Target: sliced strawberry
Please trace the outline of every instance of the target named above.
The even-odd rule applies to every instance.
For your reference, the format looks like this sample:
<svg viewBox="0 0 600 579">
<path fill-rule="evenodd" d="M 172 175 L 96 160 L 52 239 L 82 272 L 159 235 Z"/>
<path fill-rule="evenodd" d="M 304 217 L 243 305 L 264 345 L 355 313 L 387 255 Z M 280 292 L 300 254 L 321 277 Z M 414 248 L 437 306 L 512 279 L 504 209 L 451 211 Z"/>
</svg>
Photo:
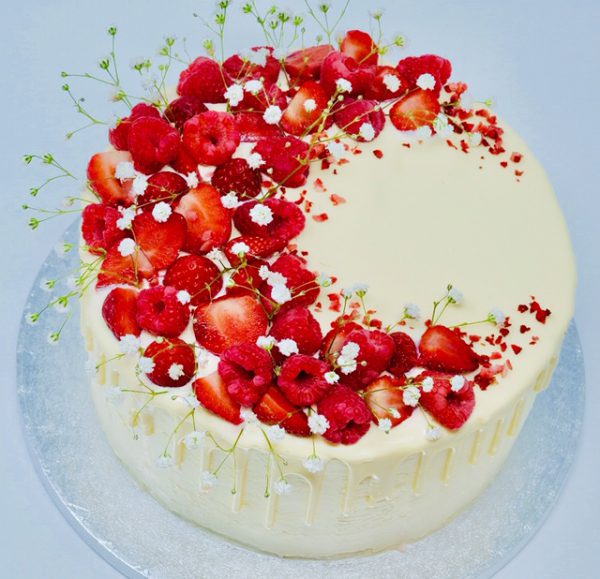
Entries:
<svg viewBox="0 0 600 579">
<path fill-rule="evenodd" d="M 405 94 L 408 89 L 408 83 L 394 67 L 384 65 L 377 67 L 375 76 L 372 83 L 365 89 L 365 98 L 380 101 L 389 100 L 393 98 L 397 98 Z"/>
<path fill-rule="evenodd" d="M 390 419 L 392 426 L 396 426 L 411 416 L 415 407 L 406 405 L 403 400 L 403 387 L 407 381 L 386 375 L 382 375 L 377 379 L 369 384 L 366 389 L 364 400 L 376 419 Z"/>
<path fill-rule="evenodd" d="M 129 152 L 123 151 L 108 151 L 95 154 L 90 160 L 87 170 L 87 177 L 91 188 L 96 192 L 103 202 L 109 205 L 121 205 L 128 206 L 132 204 L 135 199 L 131 189 L 130 183 L 123 183 L 115 177 L 116 168 L 119 163 L 124 162 L 132 162 L 132 158 Z"/>
<path fill-rule="evenodd" d="M 264 265 L 268 266 L 268 262 L 254 258 L 247 262 L 245 266 L 238 269 L 231 276 L 232 281 L 235 285 L 228 288 L 227 295 L 232 296 L 249 295 L 255 298 L 257 289 L 259 288 L 263 281 L 260 275 L 260 267 Z"/>
<path fill-rule="evenodd" d="M 419 344 L 420 358 L 420 364 L 432 370 L 437 370 L 450 373 L 466 373 L 476 370 L 479 366 L 479 358 L 473 350 L 462 338 L 459 331 L 440 325 L 436 325 L 428 328 L 423 335 Z"/>
<path fill-rule="evenodd" d="M 411 131 L 426 125 L 432 125 L 440 110 L 440 104 L 437 96 L 431 91 L 417 89 L 408 93 L 393 105 L 390 110 L 390 119 L 393 125 L 398 129 L 402 131 Z"/>
<path fill-rule="evenodd" d="M 220 270 L 212 261 L 202 256 L 190 255 L 185 255 L 175 260 L 166 273 L 164 280 L 164 284 L 174 287 L 179 290 L 185 290 L 190 294 L 192 305 L 199 305 L 208 302 L 216 296 L 222 287 L 222 279 Z"/>
<path fill-rule="evenodd" d="M 231 234 L 232 227 L 230 211 L 223 206 L 219 192 L 212 186 L 208 184 L 200 184 L 197 188 L 193 189 L 181 198 L 176 211 L 184 217 L 187 224 L 187 232 L 184 249 L 191 253 L 205 253 L 214 248 L 221 247 L 228 241 Z"/>
<path fill-rule="evenodd" d="M 101 253 L 122 239 L 127 235 L 126 231 L 122 230 L 117 227 L 117 222 L 122 215 L 116 208 L 101 204 L 88 204 L 84 209 L 82 213 L 82 235 L 88 247 L 89 251 L 96 254 Z"/>
<path fill-rule="evenodd" d="M 303 134 L 308 131 L 312 132 L 317 129 L 322 115 L 328 104 L 328 95 L 319 83 L 311 80 L 301 85 L 299 89 L 289 103 L 283 114 L 281 121 L 281 125 L 287 132 L 298 136 Z"/>
<path fill-rule="evenodd" d="M 369 34 L 360 30 L 349 30 L 343 39 L 340 46 L 340 51 L 344 54 L 353 57 L 360 65 L 377 65 L 379 53 L 377 45 Z"/>
<path fill-rule="evenodd" d="M 262 139 L 269 139 L 283 136 L 283 132 L 279 125 L 268 124 L 263 118 L 262 113 L 258 112 L 239 112 L 234 115 L 235 125 L 240 135 L 241 142 L 256 142 Z"/>
<path fill-rule="evenodd" d="M 278 237 L 263 237 L 244 235 L 238 237 L 232 238 L 227 244 L 224 249 L 226 255 L 231 264 L 235 267 L 241 263 L 240 256 L 233 252 L 232 248 L 238 243 L 243 243 L 249 247 L 249 251 L 245 252 L 245 258 L 248 259 L 260 258 L 264 259 L 269 257 L 282 250 L 286 247 L 287 243 L 285 239 Z"/>
<path fill-rule="evenodd" d="M 237 425 L 242 423 L 242 419 L 240 415 L 241 407 L 238 403 L 233 400 L 227 391 L 224 381 L 222 380 L 217 371 L 211 374 L 197 379 L 193 384 L 194 390 L 197 398 L 206 409 L 226 420 L 229 422 Z"/>
<path fill-rule="evenodd" d="M 252 408 L 260 421 L 266 424 L 278 424 L 290 434 L 302 437 L 307 437 L 311 435 L 307 417 L 301 409 L 291 404 L 277 387 L 271 386 L 256 405 Z"/>
<path fill-rule="evenodd" d="M 244 91 L 242 100 L 231 109 L 236 112 L 257 112 L 262 115 L 267 108 L 271 105 L 275 105 L 281 109 L 285 109 L 287 105 L 287 98 L 285 92 L 275 84 L 265 87 L 261 90 L 255 93 Z"/>
<path fill-rule="evenodd" d="M 263 202 L 253 200 L 241 205 L 235 210 L 233 218 L 235 226 L 243 235 L 282 239 L 289 241 L 300 234 L 304 228 L 306 220 L 304 213 L 296 204 L 281 198 L 272 197 Z M 268 224 L 262 225 L 254 221 L 253 214 L 257 210 L 270 211 L 271 220 Z"/>
<path fill-rule="evenodd" d="M 152 359 L 154 363 L 154 370 L 146 375 L 155 384 L 165 387 L 180 387 L 188 383 L 194 375 L 196 367 L 194 348 L 182 340 L 177 338 L 173 338 L 160 341 L 155 341 L 149 344 L 144 353 L 144 356 Z"/>
<path fill-rule="evenodd" d="M 138 286 L 141 280 L 150 278 L 155 274 L 155 270 L 142 251 L 138 247 L 132 255 L 126 256 L 121 255 L 118 242 L 109 249 L 99 272 L 97 282 L 97 287 L 101 287 L 110 285 L 123 284 Z"/>
<path fill-rule="evenodd" d="M 247 295 L 233 297 L 225 296 L 217 299 L 205 305 L 199 306 L 195 313 L 194 324 L 194 331 L 196 338 L 201 345 L 211 352 L 219 354 L 231 346 L 238 345 L 245 342 L 255 343 L 259 337 L 266 334 L 268 323 L 267 315 L 257 300 Z"/>
<path fill-rule="evenodd" d="M 107 325 L 116 338 L 120 340 L 123 336 L 130 335 L 139 336 L 141 332 L 141 328 L 137 322 L 136 315 L 137 291 L 127 288 L 117 287 L 110 292 L 104 301 L 102 308 L 102 315 Z"/>
<path fill-rule="evenodd" d="M 167 221 L 163 222 L 156 221 L 150 212 L 146 211 L 136 216 L 133 222 L 133 232 L 136 242 L 145 256 L 155 269 L 159 270 L 167 268 L 177 258 L 186 238 L 186 223 L 183 217 L 176 213 L 171 214 Z"/>
<path fill-rule="evenodd" d="M 286 72 L 290 78 L 291 84 L 303 82 L 307 80 L 319 78 L 322 63 L 325 58 L 330 52 L 334 51 L 334 47 L 328 44 L 305 48 L 292 53 L 287 56 L 284 64 Z"/>
<path fill-rule="evenodd" d="M 143 207 L 148 204 L 162 202 L 173 204 L 183 195 L 190 190 L 184 178 L 172 171 L 162 171 L 151 176 L 148 180 L 148 184 L 143 194 L 138 199 L 138 204 Z"/>
</svg>

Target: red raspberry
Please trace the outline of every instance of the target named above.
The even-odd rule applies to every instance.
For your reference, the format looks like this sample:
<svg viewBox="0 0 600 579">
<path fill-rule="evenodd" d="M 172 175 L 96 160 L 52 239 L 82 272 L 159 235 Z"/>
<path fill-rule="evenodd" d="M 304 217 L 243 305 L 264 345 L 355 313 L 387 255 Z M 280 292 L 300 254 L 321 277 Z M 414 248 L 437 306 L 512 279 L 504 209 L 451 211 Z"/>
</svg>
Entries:
<svg viewBox="0 0 600 579">
<path fill-rule="evenodd" d="M 186 175 L 191 173 L 195 173 L 201 181 L 198 171 L 198 163 L 192 155 L 192 154 L 182 141 L 178 154 L 176 158 L 172 160 L 170 164 L 173 169 L 179 173 Z"/>
<path fill-rule="evenodd" d="M 224 94 L 226 86 L 220 65 L 215 61 L 207 57 L 198 57 L 190 64 L 188 68 L 181 73 L 177 89 L 178 94 L 185 96 L 193 96 L 206 103 L 218 103 L 225 102 Z"/>
<path fill-rule="evenodd" d="M 318 413 L 326 417 L 329 422 L 329 428 L 322 436 L 333 443 L 354 444 L 369 430 L 372 415 L 362 398 L 347 386 L 341 385 L 335 385 L 318 405 Z"/>
<path fill-rule="evenodd" d="M 126 236 L 126 232 L 117 227 L 117 221 L 121 217 L 121 213 L 115 208 L 102 204 L 88 204 L 82 212 L 82 233 L 84 240 L 92 253 L 102 253 L 102 249 L 106 250 Z"/>
<path fill-rule="evenodd" d="M 301 209 L 294 203 L 278 198 L 271 197 L 262 204 L 272 211 L 272 221 L 266 225 L 261 225 L 253 221 L 251 213 L 254 207 L 261 204 L 259 201 L 252 201 L 242 204 L 235 210 L 233 219 L 236 227 L 243 235 L 271 238 L 280 238 L 289 241 L 301 233 L 304 228 L 306 219 Z"/>
<path fill-rule="evenodd" d="M 175 125 L 176 128 L 181 131 L 185 122 L 197 114 L 204 112 L 208 110 L 202 100 L 194 96 L 189 95 L 179 97 L 170 102 L 165 110 L 164 115 L 167 120 Z"/>
<path fill-rule="evenodd" d="M 263 139 L 269 139 L 277 137 L 283 137 L 283 132 L 280 126 L 266 123 L 260 112 L 237 112 L 235 116 L 236 127 L 240 134 L 240 138 L 242 142 L 256 142 Z"/>
<path fill-rule="evenodd" d="M 320 75 L 321 83 L 328 93 L 334 93 L 337 87 L 336 83 L 341 78 L 348 80 L 352 84 L 352 89 L 350 95 L 354 96 L 363 94 L 368 85 L 372 82 L 375 74 L 375 67 L 371 66 L 359 65 L 355 59 L 340 52 L 336 51 L 329 53 L 323 62 Z"/>
<path fill-rule="evenodd" d="M 117 125 L 109 130 L 109 142 L 118 150 L 128 150 L 128 140 L 130 128 L 133 121 L 138 118 L 145 117 L 151 117 L 160 118 L 160 112 L 156 107 L 143 103 L 139 103 L 132 108 L 129 116 L 121 119 L 117 124 Z"/>
<path fill-rule="evenodd" d="M 169 268 L 164 279 L 164 284 L 189 293 L 191 298 L 191 304 L 195 306 L 208 302 L 218 294 L 222 288 L 222 279 L 220 270 L 212 261 L 202 256 L 190 255 L 186 255 L 178 258 Z"/>
<path fill-rule="evenodd" d="M 451 388 L 452 375 L 435 372 L 424 372 L 414 379 L 416 383 L 422 382 L 427 377 L 433 378 L 435 387 L 429 392 L 421 391 L 420 404 L 443 426 L 452 430 L 460 428 L 468 419 L 472 413 L 475 406 L 475 397 L 472 381 L 465 380 L 464 386 L 456 393 Z"/>
<path fill-rule="evenodd" d="M 283 363 L 278 380 L 278 385 L 291 403 L 300 406 L 309 406 L 321 400 L 331 386 L 324 378 L 324 374 L 329 370 L 329 366 L 321 360 L 306 355 L 298 354 L 290 357 Z"/>
<path fill-rule="evenodd" d="M 396 67 L 397 71 L 407 80 L 409 91 L 417 86 L 417 81 L 420 76 L 427 73 L 432 75 L 436 81 L 435 92 L 439 93 L 451 75 L 452 69 L 450 61 L 439 56 L 429 54 L 416 57 L 407 57 L 399 61 Z"/>
<path fill-rule="evenodd" d="M 274 181 L 289 188 L 300 187 L 306 183 L 309 171 L 307 156 L 310 146 L 304 141 L 292 136 L 286 136 L 259 140 L 252 151 L 260 154 L 264 162 L 260 169 Z"/>
<path fill-rule="evenodd" d="M 233 116 L 229 113 L 213 111 L 206 111 L 195 116 L 185 123 L 183 131 L 183 142 L 196 162 L 206 165 L 221 165 L 231 158 L 240 143 L 240 136 L 235 124 Z"/>
<path fill-rule="evenodd" d="M 128 147 L 131 153 L 136 170 L 149 174 L 156 172 L 176 158 L 181 144 L 179 132 L 166 121 L 160 118 L 146 117 L 135 119 L 131 126 L 128 139 Z"/>
<path fill-rule="evenodd" d="M 170 171 L 161 171 L 148 178 L 148 185 L 142 196 L 137 201 L 143 206 L 151 203 L 164 202 L 174 204 L 178 199 L 190 190 L 185 180 L 177 173 Z"/>
<path fill-rule="evenodd" d="M 260 173 L 258 170 L 250 168 L 246 160 L 242 158 L 232 158 L 216 168 L 211 180 L 212 185 L 219 190 L 222 195 L 225 195 L 232 191 L 242 200 L 255 197 L 260 193 L 262 181 Z"/>
<path fill-rule="evenodd" d="M 124 336 L 129 334 L 136 336 L 140 336 L 141 330 L 138 324 L 136 318 L 137 291 L 129 288 L 116 287 L 109 293 L 104 302 L 102 308 L 102 315 L 108 327 L 119 341 Z"/>
<path fill-rule="evenodd" d="M 261 46 L 263 47 L 254 47 L 250 50 L 256 52 L 265 50 L 269 52 L 266 56 L 266 61 L 264 65 L 255 64 L 246 59 L 236 54 L 226 59 L 223 63 L 223 68 L 228 75 L 233 81 L 238 82 L 245 80 L 262 78 L 266 84 L 274 84 L 277 80 L 279 76 L 281 66 L 279 61 L 272 56 L 273 48 L 271 47 Z"/>
<path fill-rule="evenodd" d="M 388 100 L 402 96 L 408 89 L 408 82 L 400 74 L 396 68 L 384 65 L 376 67 L 376 74 L 372 83 L 365 89 L 365 98 L 380 101 Z M 398 89 L 394 91 L 390 90 L 385 81 L 385 77 L 389 75 L 395 77 L 398 82 Z"/>
<path fill-rule="evenodd" d="M 281 90 L 277 85 L 274 84 L 264 88 L 255 94 L 245 91 L 243 98 L 238 104 L 232 107 L 235 112 L 252 112 L 261 114 L 271 105 L 277 106 L 283 111 L 287 106 L 287 100 L 286 93 Z"/>
<path fill-rule="evenodd" d="M 381 132 L 385 123 L 385 116 L 378 103 L 372 100 L 347 98 L 338 105 L 334 113 L 334 120 L 337 126 L 361 142 L 367 140 L 361 136 L 360 131 L 364 123 L 370 124 L 374 130 L 374 136 L 372 140 L 376 138 Z"/>
<path fill-rule="evenodd" d="M 141 291 L 138 296 L 137 307 L 137 321 L 141 328 L 155 335 L 172 338 L 179 336 L 187 326 L 190 317 L 189 306 L 180 303 L 177 297 L 178 289 L 158 285 Z"/>
<path fill-rule="evenodd" d="M 246 263 L 245 267 L 241 267 L 230 276 L 235 285 L 227 289 L 227 295 L 234 296 L 248 295 L 254 297 L 256 294 L 256 289 L 260 287 L 262 280 L 259 274 L 260 267 L 263 265 L 269 265 L 265 261 L 258 259 L 252 259 Z M 238 240 L 242 240 L 245 238 L 234 238 Z"/>
<path fill-rule="evenodd" d="M 146 375 L 154 384 L 165 387 L 180 387 L 186 384 L 191 380 L 195 373 L 196 367 L 194 348 L 182 340 L 177 338 L 173 338 L 168 340 L 154 341 L 148 345 L 144 353 L 144 356 L 152 359 L 154 363 L 154 368 L 152 372 Z"/>
<path fill-rule="evenodd" d="M 228 392 L 234 400 L 245 406 L 250 407 L 258 401 L 270 386 L 273 375 L 273 366 L 271 358 L 267 352 L 255 344 L 249 343 L 244 343 L 229 348 L 222 353 L 218 368 L 219 373 L 225 383 Z"/>
<path fill-rule="evenodd" d="M 308 308 L 301 306 L 295 306 L 279 313 L 274 317 L 272 326 L 269 334 L 279 340 L 286 339 L 291 339 L 295 341 L 301 354 L 312 355 L 319 349 L 323 338 L 321 329 L 318 322 Z"/>
<path fill-rule="evenodd" d="M 417 365 L 418 357 L 417 346 L 411 337 L 407 334 L 403 332 L 394 332 L 389 335 L 393 340 L 395 345 L 395 349 L 388 368 L 388 371 L 398 377 L 403 377 L 403 375 Z"/>
</svg>

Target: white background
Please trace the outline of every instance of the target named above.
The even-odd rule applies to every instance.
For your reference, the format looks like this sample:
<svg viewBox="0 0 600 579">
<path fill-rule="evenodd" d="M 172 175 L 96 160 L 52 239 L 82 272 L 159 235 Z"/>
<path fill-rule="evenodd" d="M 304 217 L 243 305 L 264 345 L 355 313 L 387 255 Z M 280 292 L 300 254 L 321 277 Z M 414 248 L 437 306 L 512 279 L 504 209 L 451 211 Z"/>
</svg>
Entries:
<svg viewBox="0 0 600 579">
<path fill-rule="evenodd" d="M 546 167 L 568 221 L 578 261 L 579 281 L 576 321 L 584 347 L 588 382 L 585 424 L 573 471 L 556 508 L 534 540 L 497 576 L 502 579 L 528 577 L 561 578 L 599 577 L 600 553 L 597 543 L 600 485 L 598 462 L 600 433 L 600 397 L 595 376 L 600 375 L 599 347 L 600 245 L 600 171 L 598 96 L 600 89 L 600 3 L 594 1 L 550 2 L 526 0 L 495 2 L 484 0 L 405 0 L 401 2 L 380 2 L 386 13 L 384 23 L 388 34 L 403 33 L 409 42 L 403 54 L 439 53 L 453 60 L 455 79 L 467 80 L 476 98 L 494 98 L 497 112 L 521 132 Z M 154 54 L 164 35 L 188 36 L 190 54 L 198 54 L 206 34 L 193 12 L 212 13 L 212 3 L 196 1 L 89 0 L 25 1 L 8 3 L 2 0 L 3 15 L 0 132 L 2 152 L 0 230 L 1 294 L 0 353 L 3 394 L 0 404 L 0 578 L 114 578 L 119 576 L 85 544 L 61 517 L 37 479 L 24 444 L 15 395 L 15 340 L 29 288 L 47 253 L 67 224 L 67 220 L 52 222 L 36 233 L 29 232 L 21 204 L 26 201 L 28 188 L 44 180 L 42 170 L 22 165 L 22 153 L 52 151 L 66 166 L 82 175 L 87 158 L 106 143 L 104 129 L 90 129 L 66 143 L 63 134 L 81 124 L 61 88 L 60 70 L 93 71 L 96 61 L 109 51 L 105 28 L 114 23 L 120 28 L 118 52 L 125 69 L 133 57 Z M 227 47 L 232 51 L 261 41 L 259 29 L 239 13 L 239 2 L 235 3 Z M 101 117 L 108 117 L 107 90 L 97 83 L 71 82 Z M 343 27 L 364 26 L 368 3 L 353 2 Z M 51 206 L 58 198 L 78 191 L 58 188 L 39 203 Z"/>
</svg>

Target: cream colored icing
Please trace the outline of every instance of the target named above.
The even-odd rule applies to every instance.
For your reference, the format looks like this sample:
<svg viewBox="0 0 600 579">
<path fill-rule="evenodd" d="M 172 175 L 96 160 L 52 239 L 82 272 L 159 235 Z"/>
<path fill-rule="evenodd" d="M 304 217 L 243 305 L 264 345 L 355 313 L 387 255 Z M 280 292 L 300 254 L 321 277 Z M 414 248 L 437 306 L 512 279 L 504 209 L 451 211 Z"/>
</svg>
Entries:
<svg viewBox="0 0 600 579">
<path fill-rule="evenodd" d="M 525 155 L 516 168 L 525 172 L 519 180 L 481 147 L 466 154 L 448 147 L 443 139 L 435 138 L 404 148 L 400 134 L 389 125 L 373 144 L 359 144 L 362 154 L 348 156 L 351 163 L 337 167 L 337 175 L 313 167 L 307 187 L 313 214 L 327 213 L 330 219 L 319 223 L 308 217 L 306 228 L 297 240 L 299 248 L 309 251 L 309 268 L 337 276 L 336 290 L 360 281 L 369 284 L 368 306 L 378 310 L 377 316 L 387 323 L 398 319 L 406 302 L 417 303 L 426 315 L 449 281 L 464 293 L 464 304 L 447 309 L 443 322 L 449 324 L 485 318 L 492 307 L 499 307 L 512 317 L 513 324 L 528 323 L 540 340 L 535 346 L 527 346 L 528 339 L 513 331 L 509 341 L 525 347 L 519 356 L 509 355 L 514 369 L 483 393 L 476 388 L 476 408 L 467 423 L 457 432 L 442 430 L 442 438 L 435 442 L 425 440 L 426 419 L 420 411 L 387 434 L 373 427 L 355 446 L 332 445 L 320 437 L 314 438 L 316 453 L 327 463 L 323 473 L 309 474 L 301 463 L 312 451 L 312 440 L 288 436 L 274 446 L 287 461 L 286 475 L 293 488 L 290 495 L 264 497 L 266 470 L 271 470 L 271 483 L 279 478 L 269 460 L 264 438 L 257 426 L 247 426 L 236 451 L 237 470 L 230 459 L 220 473 L 218 486 L 206 493 L 199 490 L 200 473 L 217 465 L 219 450 L 187 450 L 179 440 L 193 428 L 189 419 L 180 427 L 169 448 L 177 463 L 169 469 L 155 465 L 173 431 L 191 407 L 180 398 L 192 392 L 189 385 L 158 397 L 143 411 L 133 437 L 132 418 L 146 400 L 142 395 L 123 394 L 119 402 L 107 401 L 108 386 L 134 387 L 135 359 L 123 358 L 103 365 L 91 388 L 100 420 L 114 451 L 141 484 L 170 509 L 192 521 L 252 547 L 285 556 L 328 557 L 387 548 L 428 535 L 466 506 L 493 478 L 505 459 L 534 401 L 535 393 L 548 384 L 564 334 L 573 312 L 575 281 L 574 261 L 566 226 L 550 185 L 540 164 L 515 132 L 506 128 L 505 147 Z M 102 320 L 100 310 L 107 290 L 86 292 L 81 305 L 82 328 L 88 350 L 101 361 L 119 353 L 117 341 Z M 232 445 L 240 429 L 199 408 L 195 413 L 196 429 L 209 431 L 225 447 Z M 553 312 L 545 325 L 531 323 L 531 317 L 515 313 L 518 304 L 528 302 L 532 293 Z M 326 308 L 318 315 L 324 330 L 335 314 Z M 334 207 L 328 197 L 335 192 L 348 202 Z M 313 185 L 319 177 L 327 189 L 326 193 Z M 288 190 L 287 197 L 296 200 L 299 190 Z M 376 148 L 385 153 L 380 160 L 371 152 Z M 190 326 L 183 338 L 194 339 Z M 214 360 L 203 372 L 214 370 Z M 237 492 L 230 494 L 235 479 Z"/>
</svg>

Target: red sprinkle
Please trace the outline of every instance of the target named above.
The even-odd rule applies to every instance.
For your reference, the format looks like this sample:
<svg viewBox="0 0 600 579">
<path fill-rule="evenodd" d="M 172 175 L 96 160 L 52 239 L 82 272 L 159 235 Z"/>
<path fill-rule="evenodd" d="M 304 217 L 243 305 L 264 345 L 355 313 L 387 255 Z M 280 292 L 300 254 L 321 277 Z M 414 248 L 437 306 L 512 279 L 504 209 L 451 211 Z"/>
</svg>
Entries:
<svg viewBox="0 0 600 579">
<path fill-rule="evenodd" d="M 322 214 L 314 215 L 312 216 L 313 220 L 317 222 L 323 222 L 328 220 L 329 218 L 327 214 L 328 213 L 320 213 Z"/>
<path fill-rule="evenodd" d="M 335 206 L 346 203 L 347 200 L 343 197 L 339 195 L 335 194 L 330 194 L 330 199 L 333 205 Z"/>
<path fill-rule="evenodd" d="M 522 159 L 523 155 L 522 154 L 517 152 L 513 152 L 510 158 L 510 160 L 514 163 L 519 163 Z"/>
<path fill-rule="evenodd" d="M 329 309 L 336 312 L 340 312 L 341 310 L 341 297 L 339 294 L 335 293 L 328 293 L 327 296 L 330 302 L 330 304 Z"/>
<path fill-rule="evenodd" d="M 520 354 L 521 350 L 522 352 L 522 347 L 519 346 L 514 344 L 511 344 L 511 348 L 515 354 L 516 355 Z"/>
<path fill-rule="evenodd" d="M 520 333 L 523 334 L 524 334 L 530 331 L 531 328 L 523 324 L 520 327 Z"/>
<path fill-rule="evenodd" d="M 382 153 L 384 152 L 379 149 L 375 149 L 373 152 L 374 156 L 379 159 L 381 159 L 382 158 L 384 154 Z"/>
</svg>

